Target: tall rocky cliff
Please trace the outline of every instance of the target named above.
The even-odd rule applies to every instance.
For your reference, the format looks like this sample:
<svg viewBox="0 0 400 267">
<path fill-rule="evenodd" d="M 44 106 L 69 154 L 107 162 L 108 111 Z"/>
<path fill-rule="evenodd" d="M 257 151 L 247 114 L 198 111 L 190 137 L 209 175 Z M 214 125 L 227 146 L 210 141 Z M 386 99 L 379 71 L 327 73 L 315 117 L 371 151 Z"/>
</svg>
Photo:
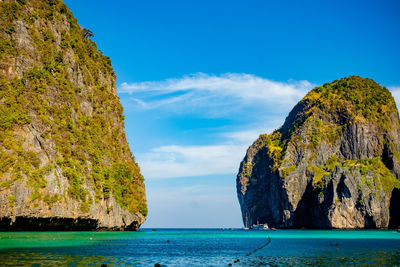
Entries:
<svg viewBox="0 0 400 267">
<path fill-rule="evenodd" d="M 0 0 L 0 230 L 25 229 L 58 230 L 79 229 L 136 229 L 144 222 L 147 212 L 143 178 L 126 141 L 122 109 L 116 91 L 115 81 L 116 77 L 109 58 L 103 55 L 91 39 L 92 33 L 78 25 L 77 21 L 62 0 Z"/>
<path fill-rule="evenodd" d="M 270 227 L 291 228 L 305 227 L 310 228 L 383 228 L 400 226 L 400 124 L 398 112 L 393 98 L 389 91 L 372 80 L 355 76 L 351 76 L 314 88 L 293 108 L 282 127 L 271 134 L 262 134 L 249 148 L 237 174 L 237 192 L 242 212 L 243 221 L 249 225 L 256 223 L 268 223 Z"/>
</svg>

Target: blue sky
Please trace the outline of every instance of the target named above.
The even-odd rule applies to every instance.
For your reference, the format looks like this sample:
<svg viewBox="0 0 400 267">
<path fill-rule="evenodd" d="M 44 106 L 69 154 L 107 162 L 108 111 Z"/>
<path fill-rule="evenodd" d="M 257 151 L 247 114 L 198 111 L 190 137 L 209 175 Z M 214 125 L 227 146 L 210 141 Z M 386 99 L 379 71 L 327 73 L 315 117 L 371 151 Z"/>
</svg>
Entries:
<svg viewBox="0 0 400 267">
<path fill-rule="evenodd" d="M 99 48 L 111 58 L 118 77 L 117 85 L 126 118 L 126 129 L 128 141 L 145 177 L 149 208 L 149 217 L 143 227 L 241 227 L 241 216 L 236 197 L 235 179 L 239 164 L 247 148 L 260 133 L 269 132 L 281 125 L 287 113 L 313 86 L 351 75 L 370 77 L 391 90 L 397 101 L 400 100 L 400 15 L 400 1 L 236 1 L 215 0 L 147 1 L 89 1 L 65 0 L 81 25 L 93 31 Z"/>
</svg>

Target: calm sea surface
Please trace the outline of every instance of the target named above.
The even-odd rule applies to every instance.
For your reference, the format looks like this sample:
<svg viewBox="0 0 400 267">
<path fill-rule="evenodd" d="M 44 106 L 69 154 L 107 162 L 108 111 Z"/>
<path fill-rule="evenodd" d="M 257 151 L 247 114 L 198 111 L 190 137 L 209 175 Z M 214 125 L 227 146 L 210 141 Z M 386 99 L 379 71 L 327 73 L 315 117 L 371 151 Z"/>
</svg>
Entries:
<svg viewBox="0 0 400 267">
<path fill-rule="evenodd" d="M 6 232 L 0 232 L 0 265 L 27 266 L 99 266 L 103 264 L 110 266 L 154 266 L 155 262 L 165 266 L 226 266 L 230 263 L 235 266 L 328 265 L 335 265 L 339 266 L 348 265 L 375 265 L 400 266 L 400 233 L 393 231 L 367 230 L 346 231 L 332 230 L 293 230 L 259 231 L 204 229 L 158 229 L 154 232 L 150 229 L 142 229 L 137 232 Z"/>
</svg>

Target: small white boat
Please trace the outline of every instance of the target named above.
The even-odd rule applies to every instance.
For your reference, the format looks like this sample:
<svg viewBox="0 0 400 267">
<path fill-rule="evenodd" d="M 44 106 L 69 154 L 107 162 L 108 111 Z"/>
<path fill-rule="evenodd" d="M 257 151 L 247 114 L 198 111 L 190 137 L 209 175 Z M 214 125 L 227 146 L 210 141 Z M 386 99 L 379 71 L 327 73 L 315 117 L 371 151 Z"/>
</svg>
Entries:
<svg viewBox="0 0 400 267">
<path fill-rule="evenodd" d="M 257 224 L 254 224 L 251 228 L 251 229 L 258 230 L 269 230 L 268 224 L 267 223 L 263 224 L 260 224 L 257 220 Z"/>
</svg>

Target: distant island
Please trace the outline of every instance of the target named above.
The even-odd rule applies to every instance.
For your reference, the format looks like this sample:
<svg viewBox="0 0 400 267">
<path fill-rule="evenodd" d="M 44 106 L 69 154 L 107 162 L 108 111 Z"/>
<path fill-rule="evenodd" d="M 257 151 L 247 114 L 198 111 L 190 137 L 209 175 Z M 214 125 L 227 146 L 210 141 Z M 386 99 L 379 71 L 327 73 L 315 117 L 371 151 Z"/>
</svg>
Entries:
<svg viewBox="0 0 400 267">
<path fill-rule="evenodd" d="M 398 111 L 394 99 L 389 91 L 371 79 L 351 76 L 314 88 L 290 112 L 282 127 L 270 134 L 262 134 L 249 148 L 245 157 L 241 163 L 237 179 L 237 193 L 244 223 L 247 227 L 257 223 L 267 223 L 270 227 L 283 228 L 337 228 L 344 229 L 397 227 L 400 223 L 400 124 Z"/>
<path fill-rule="evenodd" d="M 122 108 L 116 90 L 115 81 L 116 77 L 110 59 L 101 53 L 92 39 L 93 33 L 79 25 L 68 7 L 60 0 L 1 0 L 0 5 L 0 100 L 0 230 L 135 230 L 145 221 L 147 210 L 143 178 L 126 141 Z"/>
</svg>

